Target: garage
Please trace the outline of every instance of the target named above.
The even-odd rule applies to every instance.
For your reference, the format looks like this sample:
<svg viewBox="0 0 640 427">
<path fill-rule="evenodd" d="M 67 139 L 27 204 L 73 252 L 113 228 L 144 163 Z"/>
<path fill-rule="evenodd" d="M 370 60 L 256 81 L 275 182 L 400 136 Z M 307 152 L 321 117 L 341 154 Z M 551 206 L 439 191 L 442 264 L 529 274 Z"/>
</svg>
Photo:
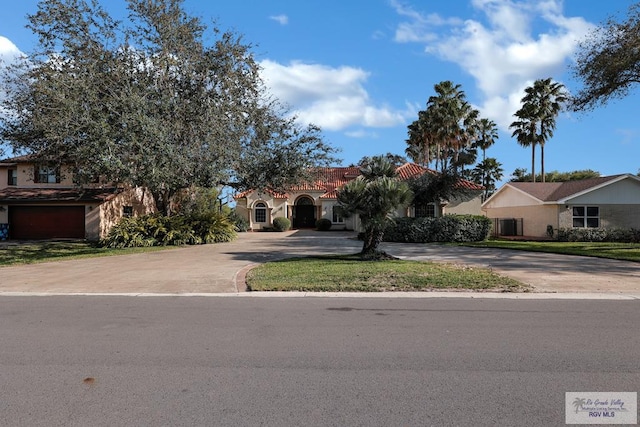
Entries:
<svg viewBox="0 0 640 427">
<path fill-rule="evenodd" d="M 52 239 L 59 238 L 76 238 L 81 239 L 85 238 L 85 210 L 84 206 L 9 206 L 9 231 L 11 239 L 20 240 Z"/>
</svg>

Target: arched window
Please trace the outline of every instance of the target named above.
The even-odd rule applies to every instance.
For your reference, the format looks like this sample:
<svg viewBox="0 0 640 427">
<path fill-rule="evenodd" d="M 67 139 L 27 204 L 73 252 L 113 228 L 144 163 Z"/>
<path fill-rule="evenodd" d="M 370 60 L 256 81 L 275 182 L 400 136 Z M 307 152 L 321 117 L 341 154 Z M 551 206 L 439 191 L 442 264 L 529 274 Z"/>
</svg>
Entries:
<svg viewBox="0 0 640 427">
<path fill-rule="evenodd" d="M 265 223 L 267 215 L 266 214 L 266 204 L 261 202 L 256 204 L 254 209 L 255 221 L 257 223 Z"/>
</svg>

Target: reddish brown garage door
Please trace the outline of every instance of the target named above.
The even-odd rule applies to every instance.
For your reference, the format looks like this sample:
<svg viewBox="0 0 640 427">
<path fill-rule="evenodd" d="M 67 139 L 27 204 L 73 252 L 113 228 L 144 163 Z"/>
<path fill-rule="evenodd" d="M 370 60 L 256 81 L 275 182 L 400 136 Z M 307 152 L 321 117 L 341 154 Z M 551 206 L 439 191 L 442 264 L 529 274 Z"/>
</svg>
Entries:
<svg viewBox="0 0 640 427">
<path fill-rule="evenodd" d="M 85 214 L 84 206 L 9 206 L 9 228 L 10 238 L 18 240 L 65 238 L 85 238 Z"/>
</svg>

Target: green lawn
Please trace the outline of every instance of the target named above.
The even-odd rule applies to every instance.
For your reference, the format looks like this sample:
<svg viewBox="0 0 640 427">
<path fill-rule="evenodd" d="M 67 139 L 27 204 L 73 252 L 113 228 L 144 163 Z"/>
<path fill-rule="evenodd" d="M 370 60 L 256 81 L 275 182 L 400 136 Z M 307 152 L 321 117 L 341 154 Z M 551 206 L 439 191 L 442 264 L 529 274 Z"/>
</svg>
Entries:
<svg viewBox="0 0 640 427">
<path fill-rule="evenodd" d="M 499 248 L 565 254 L 586 256 L 607 258 L 630 261 L 640 262 L 640 244 L 634 243 L 583 242 L 548 242 L 523 241 L 489 240 L 488 241 L 472 243 L 464 243 L 465 246 Z"/>
<path fill-rule="evenodd" d="M 438 263 L 400 260 L 384 261 L 362 261 L 352 255 L 336 255 L 287 259 L 282 261 L 270 262 L 253 269 L 247 275 L 247 285 L 251 291 L 318 291 L 329 292 L 352 291 L 357 292 L 396 291 L 461 290 L 515 292 L 530 291 L 529 287 L 517 281 L 481 268 Z"/>
<path fill-rule="evenodd" d="M 154 251 L 168 249 L 168 247 L 158 247 L 115 249 L 98 247 L 92 244 L 83 242 L 33 242 L 35 243 L 5 244 L 0 245 L 0 266 L 20 264 L 26 264 L 66 259 L 118 255 Z"/>
</svg>

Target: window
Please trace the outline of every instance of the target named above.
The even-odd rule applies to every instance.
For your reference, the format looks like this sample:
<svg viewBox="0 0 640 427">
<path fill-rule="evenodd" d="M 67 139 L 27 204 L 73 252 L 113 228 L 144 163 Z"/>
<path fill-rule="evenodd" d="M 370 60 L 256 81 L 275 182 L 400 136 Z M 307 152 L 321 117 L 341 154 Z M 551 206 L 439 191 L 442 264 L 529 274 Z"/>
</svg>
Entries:
<svg viewBox="0 0 640 427">
<path fill-rule="evenodd" d="M 265 223 L 266 221 L 266 205 L 263 203 L 257 203 L 255 206 L 254 212 L 255 218 L 255 222 L 260 223 Z"/>
<path fill-rule="evenodd" d="M 595 206 L 575 206 L 572 208 L 573 218 L 573 228 L 597 228 L 600 226 L 599 217 L 599 207 Z"/>
<path fill-rule="evenodd" d="M 133 212 L 134 214 L 133 207 L 134 206 L 123 206 L 123 214 L 122 212 L 123 217 L 133 217 Z"/>
<path fill-rule="evenodd" d="M 436 215 L 435 204 L 431 203 L 426 204 L 416 205 L 414 209 L 414 215 L 416 218 L 427 217 L 435 217 Z"/>
<path fill-rule="evenodd" d="M 8 185 L 11 186 L 16 186 L 17 184 L 17 169 L 13 168 L 14 169 L 8 169 Z"/>
<path fill-rule="evenodd" d="M 343 223 L 345 222 L 343 217 L 342 214 L 341 208 L 338 206 L 333 206 L 332 209 L 332 222 L 335 223 Z"/>
<path fill-rule="evenodd" d="M 60 183 L 60 178 L 56 167 L 41 166 L 37 168 L 37 173 L 35 174 L 34 181 L 37 183 Z"/>
</svg>

